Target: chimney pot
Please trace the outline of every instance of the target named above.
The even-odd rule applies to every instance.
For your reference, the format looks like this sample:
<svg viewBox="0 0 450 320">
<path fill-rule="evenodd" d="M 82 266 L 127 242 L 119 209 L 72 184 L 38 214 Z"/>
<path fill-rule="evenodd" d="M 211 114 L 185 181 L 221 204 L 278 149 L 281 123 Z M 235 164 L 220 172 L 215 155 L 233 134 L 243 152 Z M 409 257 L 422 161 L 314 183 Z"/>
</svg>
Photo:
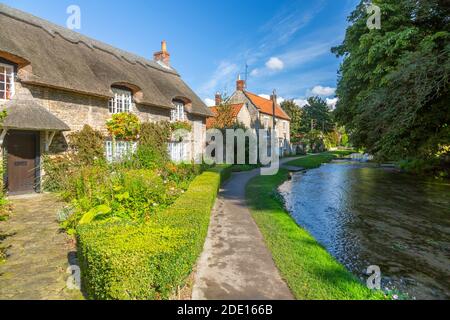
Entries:
<svg viewBox="0 0 450 320">
<path fill-rule="evenodd" d="M 158 61 L 163 63 L 168 66 L 170 66 L 170 55 L 168 51 L 167 50 L 167 43 L 164 39 L 161 43 L 161 51 L 157 52 L 154 53 L 154 61 L 158 62 Z"/>
</svg>

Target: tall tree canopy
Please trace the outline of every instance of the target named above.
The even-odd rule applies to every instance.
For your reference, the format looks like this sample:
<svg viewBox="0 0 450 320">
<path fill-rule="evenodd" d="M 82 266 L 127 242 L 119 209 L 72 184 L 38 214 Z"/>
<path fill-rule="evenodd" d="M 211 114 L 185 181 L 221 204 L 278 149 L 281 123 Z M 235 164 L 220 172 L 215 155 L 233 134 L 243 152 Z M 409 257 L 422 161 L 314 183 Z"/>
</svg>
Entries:
<svg viewBox="0 0 450 320">
<path fill-rule="evenodd" d="M 281 103 L 281 107 L 288 115 L 291 119 L 290 127 L 291 141 L 293 142 L 297 142 L 302 132 L 301 129 L 301 123 L 302 119 L 303 111 L 294 101 L 295 100 L 286 100 Z"/>
<path fill-rule="evenodd" d="M 313 130 L 317 130 L 326 133 L 333 131 L 335 127 L 331 114 L 331 111 L 326 102 L 326 101 L 319 97 L 311 97 L 307 99 L 308 104 L 303 107 L 303 115 L 301 123 L 301 130 L 303 133 L 307 133 Z"/>
<path fill-rule="evenodd" d="M 428 159 L 450 155 L 450 98 L 449 94 L 450 76 L 450 15 L 448 1 L 444 0 L 363 0 L 349 17 L 350 25 L 347 30 L 344 42 L 332 50 L 338 57 L 345 57 L 341 66 L 337 93 L 339 100 L 335 114 L 337 120 L 346 127 L 350 134 L 351 140 L 356 147 L 364 147 L 381 159 L 392 159 L 413 158 Z M 381 8 L 381 29 L 369 30 L 366 23 L 369 16 L 365 7 L 372 2 Z"/>
</svg>

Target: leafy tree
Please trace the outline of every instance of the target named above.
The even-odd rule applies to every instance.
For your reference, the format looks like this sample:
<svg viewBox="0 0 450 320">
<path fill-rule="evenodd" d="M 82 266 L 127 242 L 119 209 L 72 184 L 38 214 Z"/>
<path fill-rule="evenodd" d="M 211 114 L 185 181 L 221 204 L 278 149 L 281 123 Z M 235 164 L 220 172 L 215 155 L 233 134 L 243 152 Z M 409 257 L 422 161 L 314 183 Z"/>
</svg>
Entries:
<svg viewBox="0 0 450 320">
<path fill-rule="evenodd" d="M 374 4 L 380 7 L 382 15 L 381 19 L 382 25 L 380 30 L 369 30 L 366 25 L 368 17 L 366 7 L 369 1 L 362 1 L 349 17 L 350 25 L 347 30 L 344 42 L 332 50 L 337 56 L 344 58 L 340 71 L 340 77 L 337 90 L 338 102 L 335 117 L 340 124 L 345 125 L 350 135 L 351 142 L 357 147 L 364 147 L 380 159 L 418 158 L 423 159 L 448 158 L 448 147 L 450 143 L 450 108 L 448 103 L 450 99 L 449 89 L 450 81 L 450 32 L 449 6 L 445 0 L 418 1 L 414 0 L 373 0 Z"/>
<path fill-rule="evenodd" d="M 236 124 L 236 115 L 233 109 L 233 106 L 227 102 L 223 102 L 221 105 L 216 107 L 215 121 L 214 122 L 213 127 L 217 129 L 227 129 L 234 128 Z"/>
<path fill-rule="evenodd" d="M 281 103 L 281 108 L 288 114 L 291 119 L 290 128 L 291 141 L 293 142 L 297 142 L 298 138 L 301 136 L 302 132 L 301 127 L 302 129 L 302 122 L 303 110 L 293 101 L 295 100 L 286 100 Z"/>
<path fill-rule="evenodd" d="M 308 104 L 303 107 L 303 116 L 301 121 L 301 125 L 300 132 L 307 133 L 313 130 L 318 130 L 327 133 L 333 131 L 335 126 L 332 118 L 331 111 L 326 102 L 326 101 L 319 97 L 310 97 L 308 100 Z"/>
</svg>

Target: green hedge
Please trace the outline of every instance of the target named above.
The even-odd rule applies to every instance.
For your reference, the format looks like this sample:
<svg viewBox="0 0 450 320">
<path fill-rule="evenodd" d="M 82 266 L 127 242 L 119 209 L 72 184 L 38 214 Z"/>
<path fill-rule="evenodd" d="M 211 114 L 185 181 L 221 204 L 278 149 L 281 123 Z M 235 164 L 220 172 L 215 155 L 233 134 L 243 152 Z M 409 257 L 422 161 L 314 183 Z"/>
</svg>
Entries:
<svg viewBox="0 0 450 320">
<path fill-rule="evenodd" d="M 185 281 L 191 272 L 203 248 L 209 224 L 211 211 L 221 182 L 228 178 L 231 173 L 231 167 L 219 167 L 203 173 L 192 182 L 189 188 L 170 208 L 153 216 L 151 221 L 144 224 L 116 223 L 112 224 L 94 224 L 78 227 L 77 234 L 78 256 L 82 273 L 84 291 L 90 299 L 138 300 L 168 299 L 177 287 L 184 285 Z"/>
</svg>

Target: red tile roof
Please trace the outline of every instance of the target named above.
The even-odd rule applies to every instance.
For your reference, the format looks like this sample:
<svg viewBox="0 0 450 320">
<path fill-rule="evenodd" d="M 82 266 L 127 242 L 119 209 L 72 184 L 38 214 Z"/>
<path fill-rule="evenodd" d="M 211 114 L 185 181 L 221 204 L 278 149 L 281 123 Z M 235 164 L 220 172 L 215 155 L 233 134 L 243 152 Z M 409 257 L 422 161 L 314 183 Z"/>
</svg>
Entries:
<svg viewBox="0 0 450 320">
<path fill-rule="evenodd" d="M 207 129 L 209 129 L 215 127 L 217 118 L 216 120 L 216 118 L 218 113 L 217 107 L 209 107 L 210 111 L 214 114 L 214 117 L 211 117 L 207 118 L 207 122 L 206 123 Z M 242 103 L 238 104 L 233 104 L 229 105 L 231 108 L 231 116 L 235 119 L 236 119 L 239 113 L 244 105 L 245 104 Z"/>
<path fill-rule="evenodd" d="M 262 113 L 270 115 L 273 115 L 273 101 L 268 99 L 263 98 L 255 94 L 245 91 L 245 93 L 247 96 L 252 102 L 259 110 Z M 275 110 L 275 116 L 278 118 L 290 121 L 291 120 L 289 116 L 285 113 L 283 109 L 277 104 Z"/>
</svg>

